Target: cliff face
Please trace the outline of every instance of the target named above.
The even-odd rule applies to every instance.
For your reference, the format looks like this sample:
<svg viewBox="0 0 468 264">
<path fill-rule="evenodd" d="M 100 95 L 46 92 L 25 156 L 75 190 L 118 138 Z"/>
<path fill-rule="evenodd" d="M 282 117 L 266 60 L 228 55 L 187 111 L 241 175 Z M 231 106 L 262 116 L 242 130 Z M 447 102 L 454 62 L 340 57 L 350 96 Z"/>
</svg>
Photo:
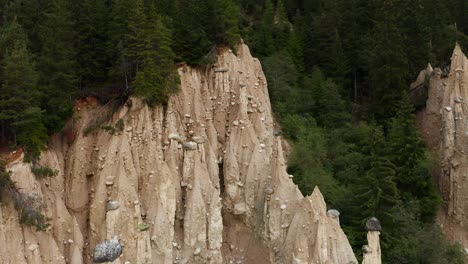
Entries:
<svg viewBox="0 0 468 264">
<path fill-rule="evenodd" d="M 36 232 L 33 228 L 19 225 L 17 213 L 11 205 L 0 207 L 0 263 L 92 263 L 95 245 L 116 237 L 123 247 L 122 255 L 113 263 L 357 263 L 347 239 L 340 227 L 338 219 L 326 213 L 326 205 L 318 188 L 310 197 L 303 197 L 286 172 L 282 138 L 275 133 L 265 77 L 258 60 L 251 56 L 247 46 L 241 44 L 236 55 L 229 50 L 220 55 L 216 67 L 203 70 L 180 66 L 181 92 L 171 98 L 166 109 L 159 107 L 151 109 L 135 98 L 114 114 L 111 123 L 124 122 L 124 129 L 112 135 L 99 128 L 85 137 L 82 132 L 91 122 L 102 115 L 103 107 L 90 100 L 79 103 L 65 133 L 53 137 L 46 152 L 41 156 L 41 164 L 58 170 L 58 176 L 39 180 L 32 175 L 30 165 L 19 160 L 10 163 L 8 169 L 12 171 L 14 180 L 23 192 L 32 194 L 43 202 L 47 216 L 51 218 L 51 227 L 45 232 Z"/>
<path fill-rule="evenodd" d="M 422 72 L 414 86 L 424 81 L 424 76 L 428 76 L 428 98 L 426 108 L 418 114 L 418 121 L 430 148 L 437 153 L 441 162 L 438 183 L 444 199 L 443 209 L 439 214 L 438 220 L 444 231 L 451 240 L 460 242 L 464 247 L 468 249 L 468 231 L 467 227 L 468 221 L 468 138 L 468 60 L 457 44 L 453 53 L 449 76 L 443 76 L 441 70 L 437 68 L 433 70 L 430 66 Z"/>
</svg>

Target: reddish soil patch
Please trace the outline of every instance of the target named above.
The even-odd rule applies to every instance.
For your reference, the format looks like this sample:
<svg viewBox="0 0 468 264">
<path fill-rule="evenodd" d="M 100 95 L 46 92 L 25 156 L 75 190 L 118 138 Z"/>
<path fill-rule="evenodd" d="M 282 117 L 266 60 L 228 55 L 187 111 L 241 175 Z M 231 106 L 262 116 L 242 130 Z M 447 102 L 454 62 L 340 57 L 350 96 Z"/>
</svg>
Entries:
<svg viewBox="0 0 468 264">
<path fill-rule="evenodd" d="M 92 96 L 82 99 L 76 100 L 74 104 L 74 109 L 75 111 L 80 109 L 81 108 L 89 107 L 90 106 L 94 106 L 98 104 L 99 104 L 99 102 L 97 98 Z"/>
</svg>

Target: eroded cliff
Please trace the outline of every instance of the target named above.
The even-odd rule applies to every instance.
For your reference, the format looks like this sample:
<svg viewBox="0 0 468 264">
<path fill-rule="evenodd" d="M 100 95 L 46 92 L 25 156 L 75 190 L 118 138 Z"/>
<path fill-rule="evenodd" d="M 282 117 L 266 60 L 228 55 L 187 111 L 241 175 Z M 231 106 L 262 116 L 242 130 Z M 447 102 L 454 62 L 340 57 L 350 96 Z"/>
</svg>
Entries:
<svg viewBox="0 0 468 264">
<path fill-rule="evenodd" d="M 453 241 L 460 242 L 464 247 L 468 248 L 468 202 L 468 121 L 467 117 L 468 113 L 468 59 L 457 44 L 453 53 L 449 74 L 444 73 L 438 68 L 434 69 L 429 65 L 427 69 L 422 72 L 412 87 L 416 87 L 426 81 L 428 90 L 428 97 L 426 107 L 418 113 L 418 120 L 424 136 L 429 146 L 440 157 L 440 172 L 437 180 L 444 199 L 443 208 L 439 214 L 438 220 L 444 232 Z"/>
<path fill-rule="evenodd" d="M 336 217 L 327 216 L 325 202 L 318 188 L 310 197 L 303 197 L 287 173 L 283 150 L 283 141 L 274 128 L 266 81 L 259 61 L 251 56 L 247 46 L 241 45 L 235 55 L 230 49 L 219 55 L 217 65 L 203 70 L 184 66 L 179 68 L 181 91 L 170 99 L 167 107 L 150 108 L 136 98 L 116 112 L 109 124 L 123 121 L 124 129 L 113 134 L 98 129 L 84 137 L 83 130 L 103 113 L 104 108 L 91 99 L 77 103 L 74 118 L 69 123 L 65 132 L 53 137 L 46 152 L 41 157 L 41 164 L 59 170 L 56 177 L 38 180 L 31 172 L 30 164 L 17 160 L 9 164 L 8 169 L 13 172 L 12 178 L 23 192 L 36 195 L 44 204 L 45 212 L 51 219 L 51 227 L 45 232 L 37 232 L 31 227 L 19 225 L 17 213 L 11 205 L 0 207 L 0 263 L 92 263 L 95 246 L 107 239 L 118 238 L 123 248 L 122 254 L 112 263 L 358 263 Z"/>
</svg>

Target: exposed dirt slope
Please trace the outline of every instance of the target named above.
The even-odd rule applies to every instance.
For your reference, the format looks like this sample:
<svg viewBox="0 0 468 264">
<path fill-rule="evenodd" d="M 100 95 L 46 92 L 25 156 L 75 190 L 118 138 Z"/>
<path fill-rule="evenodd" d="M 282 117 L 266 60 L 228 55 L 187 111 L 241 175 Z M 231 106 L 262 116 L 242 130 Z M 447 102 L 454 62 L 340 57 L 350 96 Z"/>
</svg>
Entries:
<svg viewBox="0 0 468 264">
<path fill-rule="evenodd" d="M 92 101 L 83 102 L 77 107 L 74 119 L 69 124 L 66 132 L 51 139 L 48 151 L 43 154 L 40 162 L 60 171 L 57 177 L 37 181 L 30 171 L 30 165 L 19 160 L 8 165 L 14 179 L 23 192 L 34 193 L 43 201 L 52 225 L 47 232 L 36 232 L 32 228 L 19 226 L 15 209 L 10 206 L 0 207 L 0 263 L 91 263 L 95 246 L 107 239 L 118 237 L 123 247 L 123 253 L 114 263 L 348 263 L 357 261 L 337 219 L 327 216 L 325 202 L 318 188 L 310 197 L 303 197 L 288 175 L 280 137 L 275 135 L 265 76 L 258 60 L 251 56 L 247 46 L 241 44 L 235 56 L 230 50 L 220 55 L 216 67 L 203 70 L 180 67 L 181 92 L 170 99 L 167 109 L 160 107 L 151 110 L 138 99 L 132 98 L 132 106 L 122 107 L 114 116 L 111 125 L 122 119 L 125 125 L 123 131 L 112 135 L 100 129 L 84 137 L 82 132 L 87 125 L 102 114 L 102 108 Z"/>
</svg>

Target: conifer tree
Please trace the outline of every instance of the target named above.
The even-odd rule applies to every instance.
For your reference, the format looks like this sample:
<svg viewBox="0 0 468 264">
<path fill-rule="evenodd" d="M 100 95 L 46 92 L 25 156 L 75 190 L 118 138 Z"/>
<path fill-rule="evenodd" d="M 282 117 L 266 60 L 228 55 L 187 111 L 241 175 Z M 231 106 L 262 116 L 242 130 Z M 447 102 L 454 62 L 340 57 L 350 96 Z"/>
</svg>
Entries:
<svg viewBox="0 0 468 264">
<path fill-rule="evenodd" d="M 166 103 L 169 95 L 177 91 L 178 85 L 178 76 L 175 68 L 174 59 L 174 54 L 171 48 L 172 41 L 170 32 L 164 24 L 160 16 L 157 15 L 155 10 L 151 9 L 143 26 L 141 44 L 137 53 L 140 64 L 135 80 L 136 94 L 143 96 L 148 104 L 152 105 L 157 104 Z"/>
<path fill-rule="evenodd" d="M 374 127 L 374 131 L 369 140 L 368 145 L 370 155 L 369 158 L 369 168 L 365 175 L 356 180 L 357 185 L 354 186 L 355 198 L 354 204 L 360 208 L 354 213 L 360 217 L 355 218 L 356 224 L 362 225 L 366 219 L 375 216 L 385 224 L 389 225 L 393 223 L 392 209 L 399 203 L 399 195 L 396 183 L 396 168 L 394 164 L 385 157 L 385 138 L 382 131 L 379 127 Z"/>
<path fill-rule="evenodd" d="M 106 0 L 85 0 L 75 2 L 74 13 L 76 20 L 76 36 L 77 60 L 79 69 L 78 72 L 79 87 L 87 87 L 94 84 L 106 81 L 108 76 L 110 56 L 113 55 L 108 45 L 114 48 L 116 44 L 111 45 L 108 41 L 109 11 Z"/>
<path fill-rule="evenodd" d="M 39 81 L 41 88 L 41 108 L 45 110 L 44 117 L 45 124 L 50 131 L 58 131 L 72 113 L 72 101 L 78 91 L 77 86 L 78 86 L 76 73 L 77 69 L 75 48 L 73 41 L 76 35 L 73 29 L 74 26 L 69 4 L 66 0 L 54 0 L 49 2 L 47 6 L 44 6 L 44 13 L 39 26 L 39 38 L 41 42 L 41 49 L 38 57 Z"/>
<path fill-rule="evenodd" d="M 173 45 L 174 50 L 180 58 L 182 60 L 191 63 L 198 64 L 202 62 L 214 47 L 212 42 L 209 39 L 206 29 L 205 22 L 213 19 L 210 15 L 209 11 L 210 9 L 210 5 L 209 0 L 177 0 L 176 3 L 177 16 L 174 17 L 174 38 L 178 40 Z"/>
<path fill-rule="evenodd" d="M 304 63 L 304 59 L 303 42 L 298 31 L 294 30 L 292 30 L 289 36 L 288 44 L 287 49 L 293 60 L 296 67 L 299 72 L 303 72 L 305 69 Z"/>
<path fill-rule="evenodd" d="M 214 0 L 214 10 L 215 22 L 214 20 L 215 31 L 214 29 L 215 36 L 213 36 L 211 40 L 218 44 L 226 44 L 234 47 L 237 45 L 240 38 L 239 29 L 239 8 L 235 1 L 231 0 Z"/>
<path fill-rule="evenodd" d="M 374 114 L 380 122 L 395 115 L 402 92 L 406 90 L 408 86 L 408 74 L 409 70 L 408 63 L 408 58 L 405 51 L 403 39 L 396 23 L 390 2 L 388 6 L 384 5 L 380 11 L 381 15 L 374 31 L 374 47 L 370 52 L 369 64 L 368 69 L 371 88 L 371 100 Z"/>
<path fill-rule="evenodd" d="M 290 23 L 288 19 L 287 13 L 282 0 L 277 0 L 277 2 L 274 16 L 273 33 L 274 42 L 276 50 L 282 49 L 288 46 L 288 42 L 290 38 L 290 34 L 292 29 L 292 25 Z"/>
<path fill-rule="evenodd" d="M 39 92 L 37 87 L 38 79 L 38 75 L 33 64 L 32 57 L 27 47 L 27 38 L 23 30 L 16 20 L 14 20 L 5 26 L 0 35 L 0 39 L 5 40 L 1 44 L 2 49 L 0 53 L 5 54 L 0 62 L 1 64 L 0 75 L 1 79 L 0 98 L 0 119 L 2 126 L 2 130 L 7 132 L 17 144 L 24 146 L 26 160 L 30 160 L 38 157 L 40 153 L 45 147 L 47 139 L 47 132 L 42 122 L 42 113 L 38 105 Z"/>
<path fill-rule="evenodd" d="M 392 217 L 390 214 L 392 208 L 397 205 L 399 200 L 397 187 L 395 181 L 395 166 L 389 161 L 384 158 L 373 155 L 371 163 L 371 168 L 367 173 L 362 180 L 364 184 L 360 186 L 364 189 L 360 189 L 361 193 L 357 195 L 361 202 L 361 214 L 368 217 L 374 216 L 384 222 L 386 221 L 392 221 Z"/>
<path fill-rule="evenodd" d="M 432 220 L 436 213 L 440 200 L 433 183 L 427 158 L 424 144 L 415 123 L 414 108 L 409 99 L 407 93 L 404 93 L 400 102 L 396 116 L 392 120 L 388 136 L 388 157 L 396 166 L 396 182 L 400 192 L 402 200 L 406 202 L 416 199 L 420 201 L 421 217 L 427 220 Z"/>
<path fill-rule="evenodd" d="M 262 19 L 260 23 L 259 30 L 257 37 L 255 41 L 256 52 L 261 56 L 267 56 L 272 54 L 275 49 L 275 45 L 273 36 L 274 14 L 274 6 L 272 0 L 265 0 L 265 7 L 263 13 Z"/>
</svg>

